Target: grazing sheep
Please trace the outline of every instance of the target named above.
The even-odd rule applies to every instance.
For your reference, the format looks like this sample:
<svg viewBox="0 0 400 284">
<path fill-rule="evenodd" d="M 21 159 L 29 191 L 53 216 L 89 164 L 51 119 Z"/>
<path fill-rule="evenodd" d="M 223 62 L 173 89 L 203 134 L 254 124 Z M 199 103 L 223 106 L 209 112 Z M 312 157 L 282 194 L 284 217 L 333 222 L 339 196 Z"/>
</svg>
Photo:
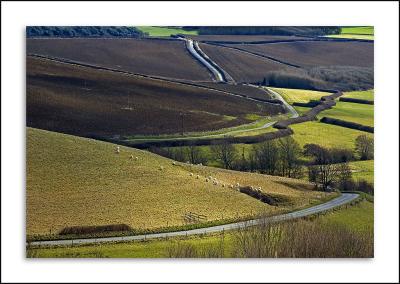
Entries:
<svg viewBox="0 0 400 284">
<path fill-rule="evenodd" d="M 160 170 L 163 170 L 165 168 L 162 166 L 160 166 Z"/>
<path fill-rule="evenodd" d="M 191 176 L 193 176 L 193 173 L 188 174 Z"/>
<path fill-rule="evenodd" d="M 229 185 L 230 188 L 234 188 L 232 184 Z"/>
<path fill-rule="evenodd" d="M 200 166 L 202 166 L 202 163 L 197 164 Z"/>
<path fill-rule="evenodd" d="M 241 185 L 238 183 L 236 183 L 236 187 L 239 187 Z"/>
<path fill-rule="evenodd" d="M 176 165 L 176 164 L 175 160 L 173 163 L 172 161 L 172 165 Z"/>
<path fill-rule="evenodd" d="M 207 182 L 209 182 L 209 179 L 207 178 L 204 180 Z"/>
<path fill-rule="evenodd" d="M 120 147 L 118 145 L 116 148 L 116 152 L 117 154 L 120 153 Z"/>
<path fill-rule="evenodd" d="M 138 159 L 138 157 L 135 157 L 136 162 Z"/>
<path fill-rule="evenodd" d="M 199 179 L 199 175 L 198 176 L 197 174 L 196 179 Z"/>
<path fill-rule="evenodd" d="M 225 187 L 225 184 L 222 184 L 222 187 Z"/>
<path fill-rule="evenodd" d="M 130 159 L 134 159 L 133 154 L 132 156 L 131 154 Z"/>
</svg>

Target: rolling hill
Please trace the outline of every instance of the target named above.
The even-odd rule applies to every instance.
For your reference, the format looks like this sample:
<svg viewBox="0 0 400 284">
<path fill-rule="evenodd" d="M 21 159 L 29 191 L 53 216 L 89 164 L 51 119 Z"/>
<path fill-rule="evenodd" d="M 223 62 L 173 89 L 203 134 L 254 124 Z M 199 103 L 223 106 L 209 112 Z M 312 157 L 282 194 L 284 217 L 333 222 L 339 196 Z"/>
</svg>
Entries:
<svg viewBox="0 0 400 284">
<path fill-rule="evenodd" d="M 172 226 L 186 225 L 182 217 L 185 213 L 194 212 L 208 216 L 206 221 L 233 220 L 260 213 L 274 214 L 319 202 L 331 195 L 312 190 L 312 185 L 304 181 L 258 174 L 232 171 L 203 166 L 178 163 L 174 165 L 172 160 L 144 151 L 120 146 L 120 153 L 116 153 L 116 144 L 31 128 L 27 128 L 27 150 L 26 231 L 28 236 L 56 234 L 65 227 L 77 226 L 125 224 L 136 230 L 156 229 Z M 246 185 L 261 186 L 264 193 L 284 201 L 271 206 L 227 186 L 235 183 Z M 218 186 L 206 181 L 206 177 L 211 176 L 219 180 Z"/>
</svg>

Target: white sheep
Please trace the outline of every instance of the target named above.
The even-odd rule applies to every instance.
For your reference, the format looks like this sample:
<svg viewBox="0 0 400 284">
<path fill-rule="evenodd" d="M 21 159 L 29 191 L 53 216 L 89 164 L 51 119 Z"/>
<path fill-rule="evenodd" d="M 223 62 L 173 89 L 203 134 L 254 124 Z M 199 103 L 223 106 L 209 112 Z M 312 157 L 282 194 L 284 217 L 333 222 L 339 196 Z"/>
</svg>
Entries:
<svg viewBox="0 0 400 284">
<path fill-rule="evenodd" d="M 118 145 L 116 148 L 116 152 L 117 154 L 120 153 L 120 147 Z"/>
<path fill-rule="evenodd" d="M 225 187 L 225 184 L 222 184 L 222 187 Z"/>
<path fill-rule="evenodd" d="M 207 182 L 209 182 L 209 179 L 207 178 L 204 180 Z"/>
<path fill-rule="evenodd" d="M 134 159 L 133 154 L 132 156 L 131 154 L 130 159 Z"/>
<path fill-rule="evenodd" d="M 232 184 L 231 185 L 230 183 L 229 188 L 234 188 Z"/>
<path fill-rule="evenodd" d="M 188 174 L 191 176 L 193 176 L 193 173 Z"/>
<path fill-rule="evenodd" d="M 236 183 L 236 187 L 239 187 L 241 185 L 238 183 Z"/>
<path fill-rule="evenodd" d="M 137 157 L 135 157 L 136 162 L 139 158 Z"/>
<path fill-rule="evenodd" d="M 173 163 L 172 161 L 172 165 L 174 165 L 175 167 L 176 163 L 175 160 Z"/>
<path fill-rule="evenodd" d="M 160 170 L 163 170 L 165 168 L 162 166 L 160 166 Z"/>
</svg>

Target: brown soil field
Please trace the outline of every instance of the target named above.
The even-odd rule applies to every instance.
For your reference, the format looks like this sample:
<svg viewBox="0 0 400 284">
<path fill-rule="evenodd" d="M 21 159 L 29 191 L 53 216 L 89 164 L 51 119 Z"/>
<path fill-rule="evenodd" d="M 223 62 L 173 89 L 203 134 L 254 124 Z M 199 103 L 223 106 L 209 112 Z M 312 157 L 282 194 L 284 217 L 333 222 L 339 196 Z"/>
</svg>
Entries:
<svg viewBox="0 0 400 284">
<path fill-rule="evenodd" d="M 199 46 L 210 58 L 233 77 L 236 82 L 261 82 L 264 78 L 266 73 L 270 71 L 276 71 L 291 68 L 285 65 L 275 62 L 266 58 L 263 58 L 228 48 L 218 46 L 200 43 Z"/>
<path fill-rule="evenodd" d="M 280 107 L 256 102 L 233 96 L 220 92 L 167 81 L 145 78 L 137 76 L 63 63 L 27 56 L 27 126 L 88 137 L 94 136 L 111 137 L 115 135 L 160 134 L 180 133 L 182 129 L 182 121 L 180 113 L 184 114 L 184 132 L 215 130 L 250 122 L 245 116 L 251 114 L 264 115 L 273 115 L 280 111 Z"/>
<path fill-rule="evenodd" d="M 304 67 L 327 66 L 339 65 L 344 66 L 373 67 L 374 61 L 374 47 L 373 43 L 367 42 L 334 42 L 310 41 L 308 42 L 278 43 L 270 44 L 240 44 L 226 45 L 229 46 L 239 48 L 251 52 L 271 57 Z"/>
<path fill-rule="evenodd" d="M 179 41 L 150 39 L 89 39 L 75 38 L 73 39 L 27 39 L 27 54 L 35 54 L 60 58 L 111 68 L 142 74 L 180 79 L 204 81 L 212 81 L 211 75 L 206 68 L 194 59 L 186 49 L 183 41 Z"/>
<path fill-rule="evenodd" d="M 237 84 L 238 85 L 228 84 L 224 84 L 212 83 L 205 82 L 203 83 L 198 83 L 198 85 L 205 86 L 216 89 L 230 92 L 236 94 L 247 96 L 252 98 L 261 99 L 271 99 L 270 95 L 264 89 L 247 85 L 243 85 Z"/>
<path fill-rule="evenodd" d="M 198 41 L 217 42 L 266 42 L 287 41 L 303 40 L 310 39 L 305 37 L 291 36 L 283 36 L 263 35 L 184 35 L 188 38 L 191 38 Z"/>
</svg>

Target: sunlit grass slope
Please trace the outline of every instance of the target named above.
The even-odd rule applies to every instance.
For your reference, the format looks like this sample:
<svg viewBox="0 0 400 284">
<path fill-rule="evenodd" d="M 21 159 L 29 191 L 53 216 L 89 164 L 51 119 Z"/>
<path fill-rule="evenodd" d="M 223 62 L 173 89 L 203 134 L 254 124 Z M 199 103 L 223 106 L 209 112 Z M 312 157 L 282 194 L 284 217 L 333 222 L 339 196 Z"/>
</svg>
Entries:
<svg viewBox="0 0 400 284">
<path fill-rule="evenodd" d="M 109 143 L 31 128 L 27 128 L 27 189 L 26 194 L 27 216 L 26 230 L 28 235 L 55 233 L 68 226 L 104 225 L 113 224 L 126 224 L 135 229 L 155 229 L 163 227 L 185 225 L 182 215 L 188 212 L 193 212 L 206 215 L 208 221 L 220 219 L 233 219 L 263 212 L 276 213 L 307 205 L 320 201 L 325 195 L 311 190 L 312 186 L 306 182 L 278 177 L 274 177 L 251 173 L 242 173 L 201 166 L 192 166 L 179 163 L 172 165 L 173 161 L 145 151 L 120 146 L 120 153 L 116 154 L 116 145 Z M 226 186 L 222 188 L 221 183 L 228 184 L 237 182 L 243 185 L 261 186 L 264 192 L 284 197 L 291 202 L 278 206 L 270 206 Z M 211 175 L 220 181 L 218 186 L 204 180 Z"/>
</svg>

